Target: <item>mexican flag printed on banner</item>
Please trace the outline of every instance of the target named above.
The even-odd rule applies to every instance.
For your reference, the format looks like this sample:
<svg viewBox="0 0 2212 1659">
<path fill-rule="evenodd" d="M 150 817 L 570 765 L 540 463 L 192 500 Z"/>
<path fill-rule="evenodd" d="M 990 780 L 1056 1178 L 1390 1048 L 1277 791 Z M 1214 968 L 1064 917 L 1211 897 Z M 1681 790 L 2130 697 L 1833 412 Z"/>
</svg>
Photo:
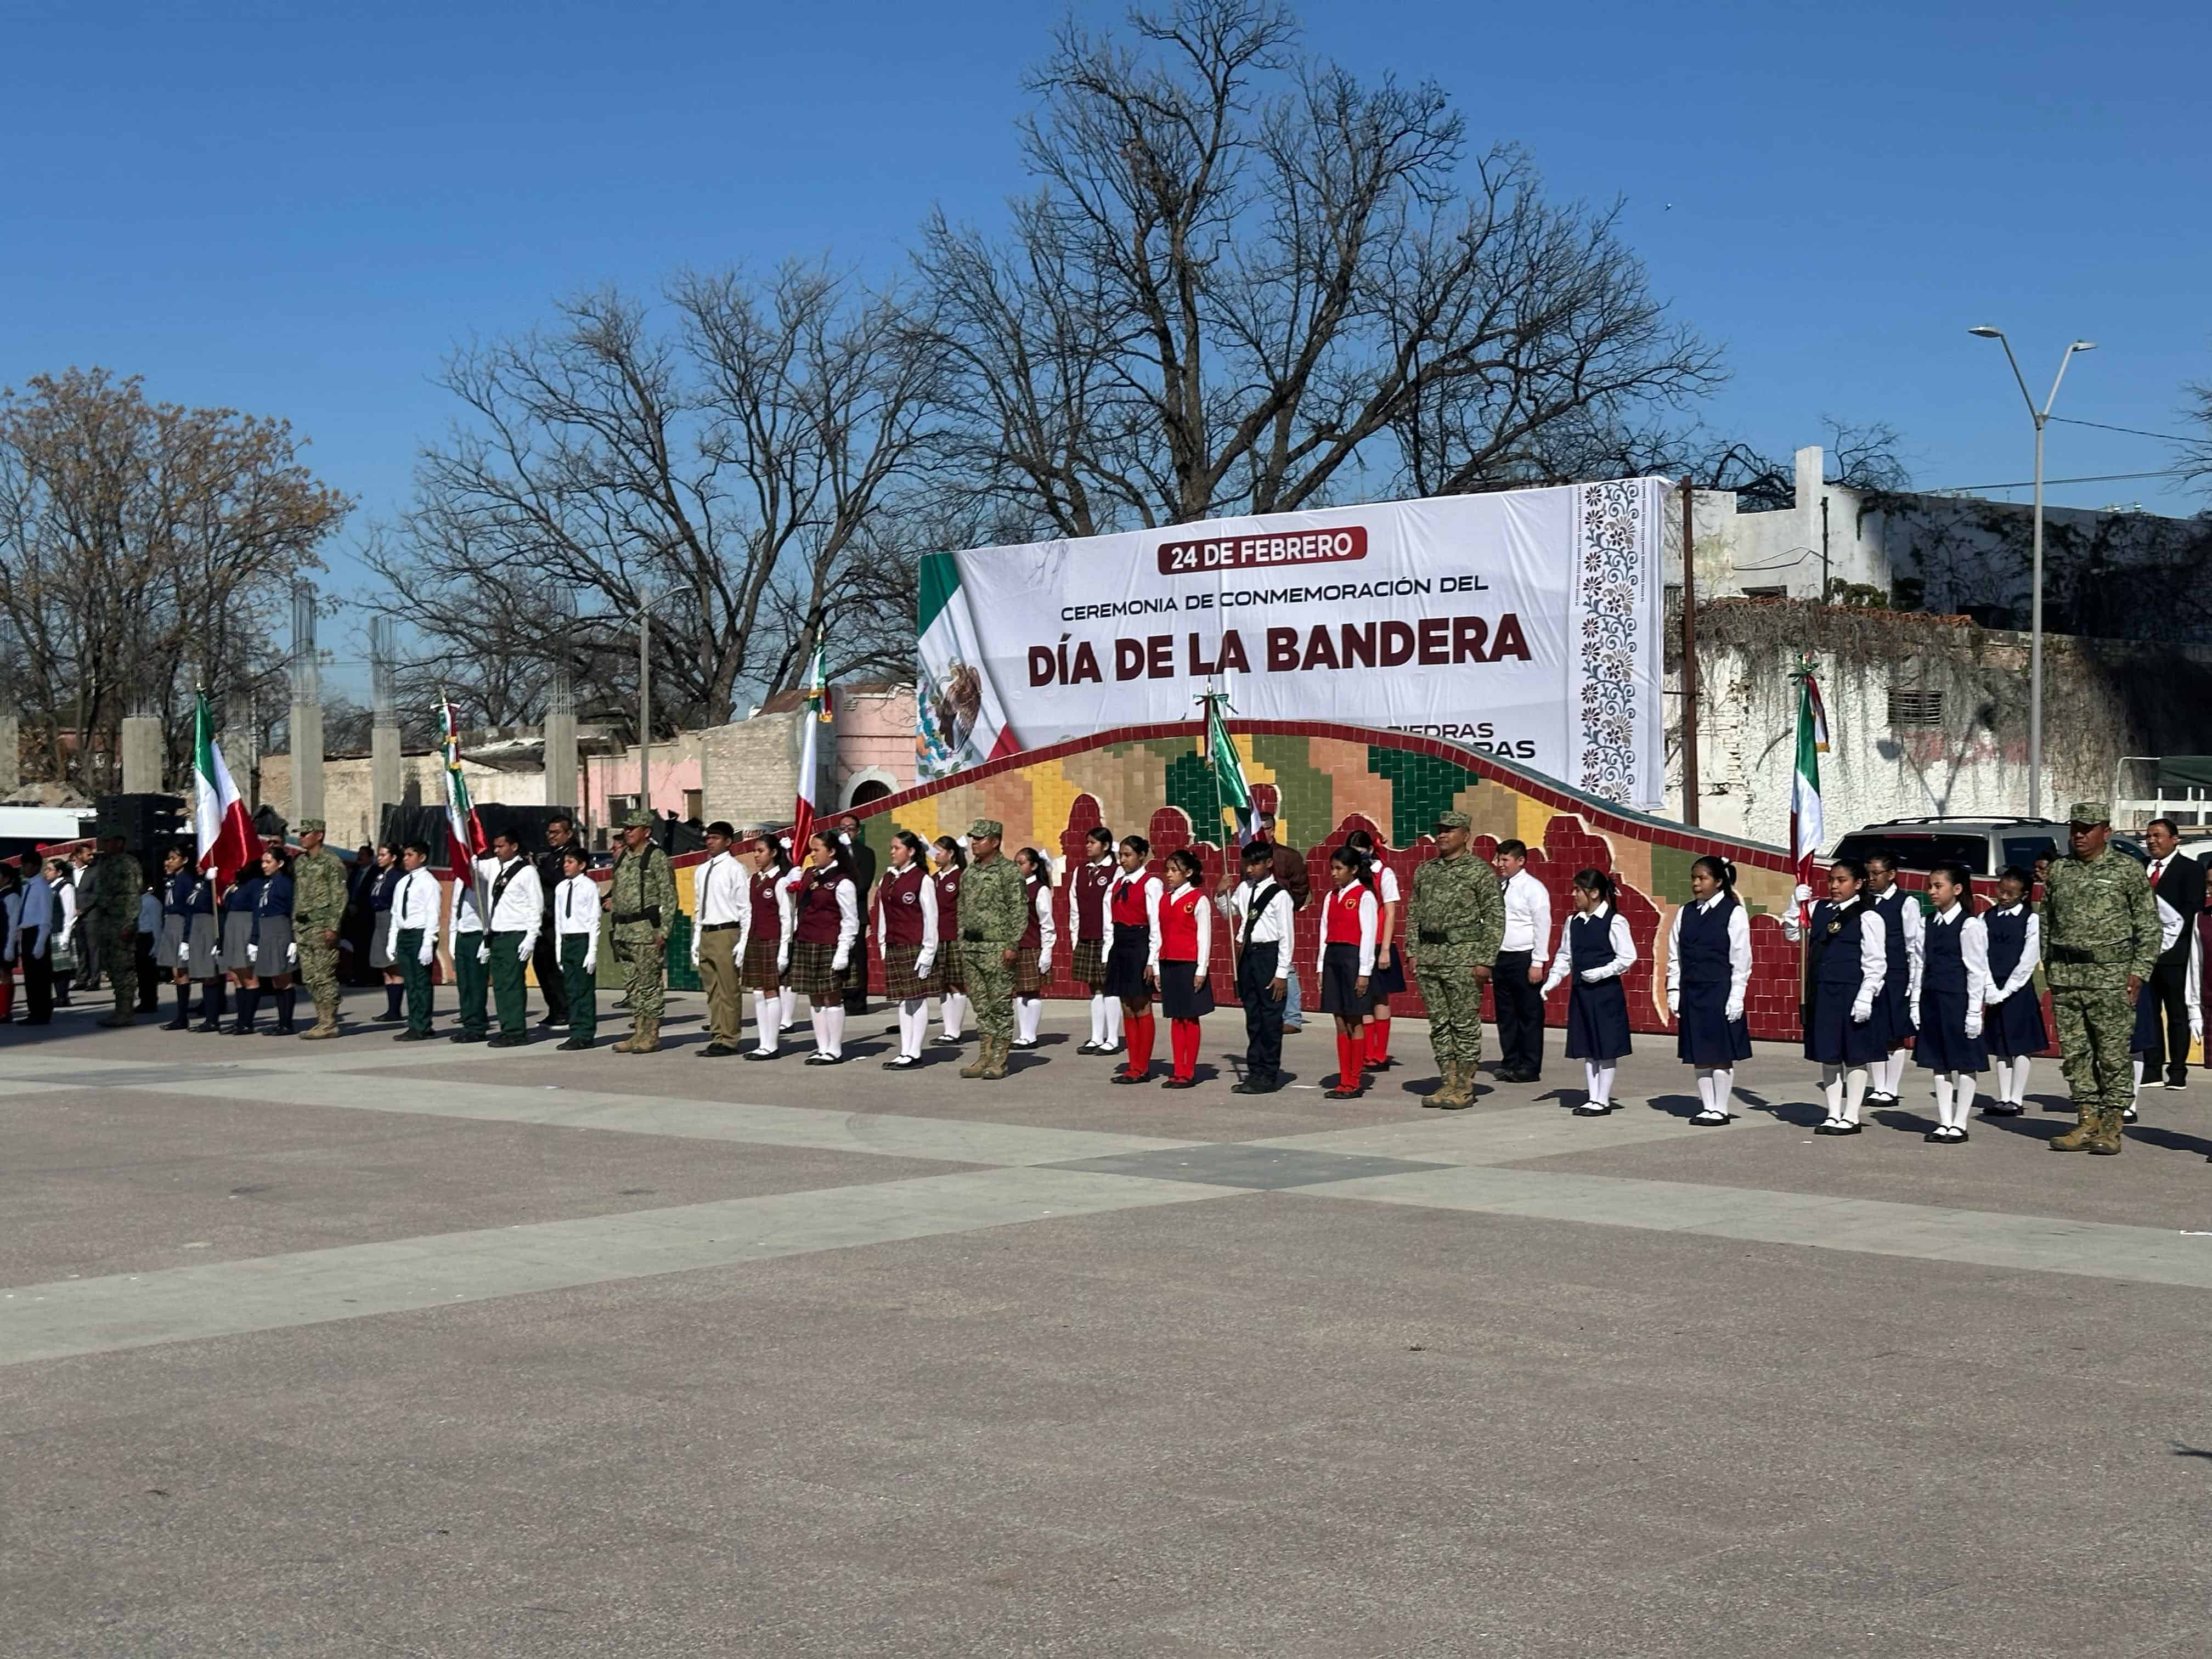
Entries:
<svg viewBox="0 0 2212 1659">
<path fill-rule="evenodd" d="M 800 754 L 792 836 L 793 856 L 803 861 L 808 837 L 817 813 L 820 773 L 819 728 L 832 720 L 831 696 L 826 677 L 826 650 L 819 641 L 808 672 L 800 732 Z"/>
<path fill-rule="evenodd" d="M 1224 694 L 1210 694 L 1206 699 L 1208 715 L 1205 757 L 1213 774 L 1218 804 L 1224 812 L 1233 816 L 1236 841 L 1240 847 L 1250 841 L 1253 823 L 1253 811 L 1250 793 L 1235 743 L 1226 726 L 1223 710 L 1227 700 Z"/>
<path fill-rule="evenodd" d="M 211 874 L 219 887 L 234 882 L 239 872 L 260 854 L 260 842 L 214 738 L 211 712 L 207 692 L 202 689 L 198 695 L 196 710 L 194 807 L 198 868 Z"/>
<path fill-rule="evenodd" d="M 937 779 L 1018 750 L 1003 702 L 988 678 L 979 635 L 955 553 L 941 552 L 924 556 L 918 575 L 916 690 L 917 705 L 917 774 L 922 781 Z"/>
<path fill-rule="evenodd" d="M 447 863 L 456 878 L 473 879 L 474 860 L 489 852 L 489 841 L 471 801 L 462 773 L 456 711 L 449 701 L 441 703 L 441 747 L 444 766 L 449 839 Z"/>
<path fill-rule="evenodd" d="M 1825 837 L 1820 775 L 1819 757 L 1829 750 L 1828 730 L 1822 705 L 1808 659 L 1794 676 L 1801 689 L 1791 800 L 1792 847 L 1799 884 L 1810 884 L 1816 857 Z"/>
</svg>

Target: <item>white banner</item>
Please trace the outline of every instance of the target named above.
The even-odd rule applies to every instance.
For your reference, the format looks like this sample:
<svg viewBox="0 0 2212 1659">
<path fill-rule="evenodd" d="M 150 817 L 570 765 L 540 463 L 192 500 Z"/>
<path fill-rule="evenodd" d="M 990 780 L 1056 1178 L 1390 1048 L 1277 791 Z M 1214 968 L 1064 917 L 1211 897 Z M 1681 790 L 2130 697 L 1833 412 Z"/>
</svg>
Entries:
<svg viewBox="0 0 2212 1659">
<path fill-rule="evenodd" d="M 1662 512 L 1666 481 L 1649 478 L 1220 520 L 1129 533 L 928 556 L 921 574 L 918 744 L 926 776 L 1121 726 L 1200 720 L 1195 700 L 1210 680 L 1225 683 L 1242 718 L 1319 720 L 1423 733 L 1516 762 L 1617 804 L 1650 809 L 1663 805 Z"/>
</svg>

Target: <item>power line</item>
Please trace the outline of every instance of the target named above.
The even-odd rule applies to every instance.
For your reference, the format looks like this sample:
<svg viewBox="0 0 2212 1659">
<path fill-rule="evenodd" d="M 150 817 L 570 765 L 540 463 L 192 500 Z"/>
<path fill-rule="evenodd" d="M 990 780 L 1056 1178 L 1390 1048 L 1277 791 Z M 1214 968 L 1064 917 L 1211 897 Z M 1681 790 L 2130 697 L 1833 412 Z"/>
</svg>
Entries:
<svg viewBox="0 0 2212 1659">
<path fill-rule="evenodd" d="M 2109 475 L 2094 475 L 2070 477 L 2044 479 L 2045 486 L 2101 482 L 2124 481 L 2174 477 L 2177 469 L 2166 468 L 2154 471 Z M 1968 491 L 2033 488 L 2034 480 L 1934 488 L 1920 492 L 1932 495 L 1964 493 Z"/>
<path fill-rule="evenodd" d="M 2052 416 L 2048 418 L 2054 422 L 2079 425 L 2112 432 L 2142 436 L 2184 445 L 2194 445 L 2204 441 L 2197 438 L 2190 438 L 2087 420 Z"/>
</svg>

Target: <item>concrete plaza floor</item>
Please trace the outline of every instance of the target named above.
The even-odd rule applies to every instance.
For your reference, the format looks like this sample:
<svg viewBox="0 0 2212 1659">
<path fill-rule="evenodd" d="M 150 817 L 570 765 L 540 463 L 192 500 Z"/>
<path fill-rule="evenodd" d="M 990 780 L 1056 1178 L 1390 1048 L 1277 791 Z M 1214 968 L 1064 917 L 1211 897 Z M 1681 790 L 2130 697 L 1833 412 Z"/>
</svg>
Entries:
<svg viewBox="0 0 2212 1659">
<path fill-rule="evenodd" d="M 2065 1116 L 2056 1065 L 2038 1067 L 2035 1111 L 1934 1147 L 1923 1084 L 1857 1139 L 1819 1139 L 1808 1067 L 1771 1047 L 1740 1071 L 1737 1123 L 1706 1131 L 1668 1040 L 1639 1039 L 1611 1117 L 1575 1119 L 1580 1072 L 1553 1055 L 1542 1085 L 1494 1086 L 1471 1112 L 1428 1111 L 1425 1034 L 1401 1022 L 1395 1068 L 1355 1103 L 1322 1098 L 1334 1047 L 1317 1025 L 1288 1044 L 1302 1086 L 1262 1099 L 1230 1095 L 1236 1021 L 1210 1021 L 1200 1090 L 1114 1088 L 1066 1004 L 1006 1083 L 962 1083 L 951 1048 L 911 1073 L 883 1072 L 887 1013 L 854 1020 L 842 1068 L 700 1059 L 699 998 L 675 997 L 659 1055 L 397 1045 L 376 1025 L 331 1043 L 97 1029 L 82 1006 L 43 1031 L 0 1027 L 0 1653 L 13 1655 L 2195 1655 L 2212 1651 L 2212 1083 L 2151 1095 L 2123 1158 L 2048 1157 Z"/>
</svg>

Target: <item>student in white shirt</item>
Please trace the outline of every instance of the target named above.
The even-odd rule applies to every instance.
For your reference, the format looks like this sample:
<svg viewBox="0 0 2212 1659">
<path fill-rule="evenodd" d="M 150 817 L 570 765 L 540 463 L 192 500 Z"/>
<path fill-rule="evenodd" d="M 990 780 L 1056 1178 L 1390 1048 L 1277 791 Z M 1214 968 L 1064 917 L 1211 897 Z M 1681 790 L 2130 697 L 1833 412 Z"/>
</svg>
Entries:
<svg viewBox="0 0 2212 1659">
<path fill-rule="evenodd" d="M 602 905 L 598 883 L 589 875 L 589 854 L 573 841 L 562 849 L 562 878 L 555 890 L 552 910 L 556 955 L 568 996 L 568 1036 L 558 1047 L 566 1051 L 593 1048 L 596 1036 L 596 964 Z"/>
<path fill-rule="evenodd" d="M 1123 837 L 1117 850 L 1121 873 L 1109 890 L 1104 929 L 1106 967 L 1103 989 L 1123 1006 L 1127 1060 L 1111 1078 L 1116 1085 L 1139 1085 L 1148 1079 L 1156 1022 L 1151 1010 L 1153 988 L 1148 975 L 1165 887 L 1159 878 L 1146 872 L 1151 851 L 1148 838 L 1134 835 Z"/>
<path fill-rule="evenodd" d="M 53 1006 L 71 1006 L 71 988 L 74 977 L 77 907 L 74 872 L 66 860 L 57 857 L 49 860 L 46 877 L 57 917 L 48 957 L 52 965 Z"/>
<path fill-rule="evenodd" d="M 2014 865 L 1999 873 L 1996 904 L 1983 916 L 1990 983 L 1984 1037 L 1996 1073 L 1996 1097 L 1982 1107 L 1984 1117 L 2017 1116 L 2023 1109 L 2033 1058 L 2050 1045 L 2033 975 L 2040 961 L 2040 919 L 2027 901 L 2033 878 L 2027 870 Z"/>
<path fill-rule="evenodd" d="M 1985 927 L 1972 910 L 1971 873 L 1961 865 L 1943 865 L 1929 872 L 1928 891 L 1936 909 L 1923 928 L 1922 951 L 1915 963 L 1913 1019 L 1917 1034 L 1915 1066 L 1931 1072 L 1939 1124 L 1923 1139 L 1937 1145 L 1962 1145 L 1969 1139 L 1964 1123 L 1975 1094 L 1974 1076 L 1987 1068 L 1987 1054 L 1982 1040 L 1985 1009 L 1990 989 Z"/>
<path fill-rule="evenodd" d="M 1330 872 L 1333 890 L 1324 901 L 1318 969 L 1321 1010 L 1335 1017 L 1340 1066 L 1334 1085 L 1325 1091 L 1326 1099 L 1353 1099 L 1364 1091 L 1365 1045 L 1363 1033 L 1380 932 L 1380 904 L 1364 854 L 1347 844 L 1331 854 Z"/>
<path fill-rule="evenodd" d="M 1287 966 L 1293 947 L 1294 902 L 1290 894 L 1273 879 L 1273 851 L 1267 844 L 1255 842 L 1243 848 L 1243 878 L 1231 894 L 1231 945 L 1239 997 L 1245 1012 L 1248 1044 L 1244 1075 L 1231 1092 L 1255 1095 L 1272 1093 L 1285 1085 L 1280 1066 Z"/>
<path fill-rule="evenodd" d="M 489 1042 L 491 1047 L 526 1046 L 530 1041 L 525 973 L 534 951 L 544 915 L 544 896 L 536 866 L 523 856 L 517 837 L 503 831 L 492 837 L 493 857 L 479 861 L 480 878 L 491 917 L 488 933 L 489 963 L 501 1031 Z"/>
<path fill-rule="evenodd" d="M 2185 918 L 2164 897 L 2154 896 L 2154 908 L 2160 927 L 2160 957 L 2175 950 L 2185 931 L 2189 939 L 2185 953 L 2184 986 L 2188 1027 L 2191 1040 L 2201 1042 L 2203 1037 L 2200 981 L 2199 940 L 2193 917 Z M 2157 1066 L 2150 1058 L 2162 1051 L 2166 1040 L 2161 1024 L 2161 1005 L 2150 983 L 2146 981 L 2136 1004 L 2136 1019 L 2130 1040 L 2134 1092 L 2123 1116 L 2127 1124 L 2137 1121 L 2137 1104 L 2147 1071 L 2152 1073 L 2154 1087 L 2158 1086 Z"/>
<path fill-rule="evenodd" d="M 1501 879 L 1504 918 L 1502 942 L 1492 977 L 1499 1037 L 1500 1063 L 1496 1076 L 1502 1081 L 1526 1083 L 1540 1080 L 1544 1047 L 1545 1007 L 1540 988 L 1551 952 L 1552 906 L 1547 887 L 1527 869 L 1528 848 L 1517 838 L 1499 842 L 1493 864 Z"/>
<path fill-rule="evenodd" d="M 1561 982 L 1571 980 L 1566 1023 L 1565 1056 L 1585 1061 L 1587 1101 L 1573 1109 L 1578 1116 L 1601 1116 L 1614 1109 L 1611 1097 L 1619 1058 L 1632 1051 L 1623 976 L 1638 959 L 1632 933 L 1614 904 L 1612 878 L 1594 867 L 1577 872 L 1571 891 L 1577 911 L 1562 929 L 1559 946 L 1542 990 L 1547 994 Z"/>
<path fill-rule="evenodd" d="M 1031 917 L 1018 944 L 1012 974 L 1013 1000 L 1018 1033 L 1009 1047 L 1018 1051 L 1038 1048 L 1044 986 L 1049 981 L 1052 960 L 1057 940 L 1053 909 L 1054 873 L 1050 861 L 1039 848 L 1024 847 L 1016 855 L 1028 897 Z"/>
<path fill-rule="evenodd" d="M 918 834 L 901 829 L 891 835 L 888 851 L 889 865 L 873 892 L 876 936 L 880 942 L 886 994 L 898 1006 L 899 1053 L 883 1063 L 885 1069 L 903 1070 L 919 1065 L 927 1033 L 927 1000 L 939 945 L 938 884 L 927 867 L 925 846 Z"/>
<path fill-rule="evenodd" d="M 402 875 L 394 887 L 387 916 L 385 954 L 401 971 L 406 1008 L 407 1030 L 395 1035 L 395 1042 L 422 1042 L 432 1036 L 433 988 L 431 980 L 442 901 L 441 884 L 427 866 L 430 852 L 426 842 L 410 842 L 401 850 Z"/>
<path fill-rule="evenodd" d="M 791 870 L 780 837 L 763 825 L 747 830 L 748 841 L 739 858 L 746 871 L 745 901 L 736 950 L 744 984 L 751 991 L 757 1044 L 744 1053 L 749 1061 L 774 1059 L 786 1019 L 784 994 L 795 915 Z"/>
<path fill-rule="evenodd" d="M 1810 933 L 1805 977 L 1806 998 L 1802 1017 L 1805 1057 L 1821 1066 L 1820 1083 L 1829 1115 L 1814 1130 L 1815 1135 L 1849 1136 L 1863 1133 L 1861 1118 L 1871 1069 L 1886 1054 L 1886 1028 L 1875 1023 L 1875 1009 L 1885 983 L 1890 958 L 1884 921 L 1864 890 L 1866 866 L 1856 860 L 1838 859 L 1831 865 L 1828 877 L 1829 899 L 1813 904 L 1811 887 L 1800 883 L 1783 921 L 1784 934 L 1793 943 Z"/>
<path fill-rule="evenodd" d="M 489 968 L 492 954 L 484 933 L 478 884 L 483 876 L 479 866 L 455 872 L 447 926 L 447 951 L 454 968 L 459 1030 L 450 1039 L 457 1043 L 488 1041 Z"/>
<path fill-rule="evenodd" d="M 1380 907 L 1376 963 L 1369 985 L 1370 1008 L 1363 1027 L 1364 1056 L 1367 1071 L 1384 1071 L 1393 1064 L 1389 1052 L 1391 1019 L 1390 996 L 1407 989 L 1402 958 L 1395 941 L 1402 895 L 1397 876 L 1382 857 L 1372 835 L 1364 829 L 1356 829 L 1346 836 L 1347 842 L 1364 854 Z"/>
<path fill-rule="evenodd" d="M 1693 1066 L 1702 1109 L 1689 1121 L 1698 1127 L 1721 1127 L 1729 1122 L 1735 1066 L 1752 1054 L 1744 1013 L 1753 962 L 1748 917 L 1734 892 L 1735 869 L 1727 860 L 1708 854 L 1693 861 L 1689 877 L 1693 902 L 1676 911 L 1670 927 L 1666 981 L 1668 1010 L 1678 1020 L 1678 1057 Z"/>
<path fill-rule="evenodd" d="M 1924 914 L 1917 896 L 1898 884 L 1895 859 L 1887 852 L 1875 852 L 1866 857 L 1866 899 L 1882 921 L 1887 957 L 1883 987 L 1871 1022 L 1882 1032 L 1888 1051 L 1872 1068 L 1869 1096 L 1876 1104 L 1895 1105 L 1909 1056 L 1903 1044 L 1912 1036 L 1911 1009 L 1921 967 Z"/>
<path fill-rule="evenodd" d="M 740 1054 L 743 1000 L 738 951 L 750 905 L 749 873 L 730 849 L 736 835 L 733 824 L 720 820 L 708 825 L 703 834 L 707 857 L 694 871 L 696 921 L 691 938 L 690 959 L 708 999 L 708 1043 L 699 1051 L 703 1058 Z"/>
</svg>

